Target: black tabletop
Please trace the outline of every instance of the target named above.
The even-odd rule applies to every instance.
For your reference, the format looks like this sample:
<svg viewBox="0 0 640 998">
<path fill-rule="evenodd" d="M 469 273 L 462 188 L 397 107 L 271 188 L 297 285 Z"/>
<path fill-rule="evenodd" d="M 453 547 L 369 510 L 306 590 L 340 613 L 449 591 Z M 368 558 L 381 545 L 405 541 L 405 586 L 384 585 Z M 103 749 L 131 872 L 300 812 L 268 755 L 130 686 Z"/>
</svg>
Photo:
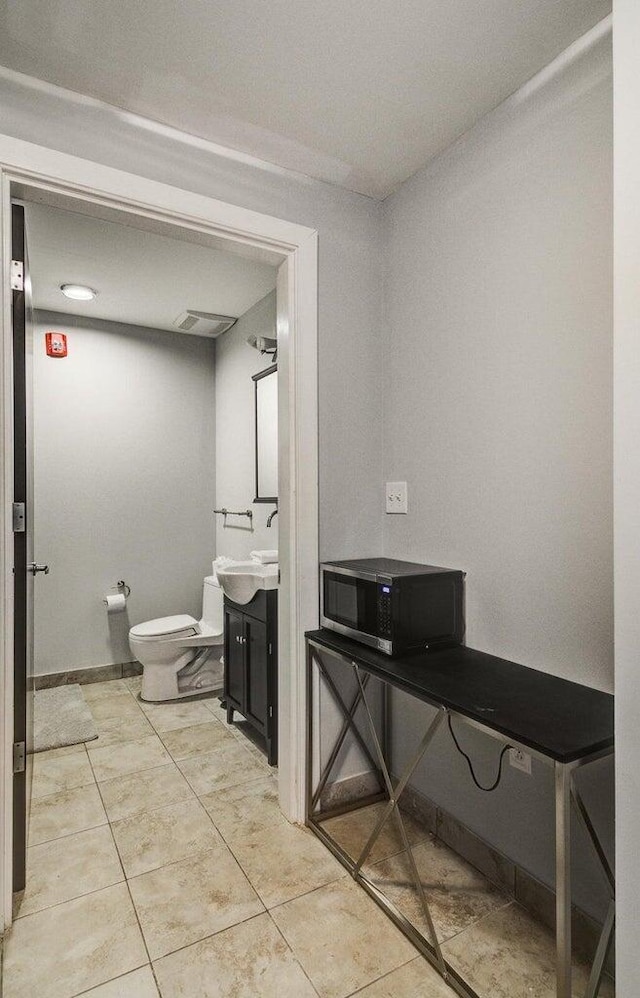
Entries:
<svg viewBox="0 0 640 998">
<path fill-rule="evenodd" d="M 463 646 L 458 646 L 404 657 L 392 658 L 327 629 L 322 629 L 306 633 L 306 638 L 316 644 L 333 650 L 384 681 L 428 703 L 440 705 L 476 721 L 556 761 L 567 763 L 614 746 L 614 696 Z"/>
</svg>

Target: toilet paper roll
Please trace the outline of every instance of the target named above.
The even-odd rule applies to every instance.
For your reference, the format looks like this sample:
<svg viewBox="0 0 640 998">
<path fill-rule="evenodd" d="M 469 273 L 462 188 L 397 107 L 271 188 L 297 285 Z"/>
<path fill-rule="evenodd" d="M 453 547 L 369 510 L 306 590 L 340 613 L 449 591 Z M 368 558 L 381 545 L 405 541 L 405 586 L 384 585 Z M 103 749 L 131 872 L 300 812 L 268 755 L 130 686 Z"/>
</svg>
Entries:
<svg viewBox="0 0 640 998">
<path fill-rule="evenodd" d="M 112 594 L 104 596 L 104 601 L 106 604 L 108 614 L 119 612 L 124 610 L 126 606 L 126 599 L 124 593 L 119 593 L 117 594 Z"/>
</svg>

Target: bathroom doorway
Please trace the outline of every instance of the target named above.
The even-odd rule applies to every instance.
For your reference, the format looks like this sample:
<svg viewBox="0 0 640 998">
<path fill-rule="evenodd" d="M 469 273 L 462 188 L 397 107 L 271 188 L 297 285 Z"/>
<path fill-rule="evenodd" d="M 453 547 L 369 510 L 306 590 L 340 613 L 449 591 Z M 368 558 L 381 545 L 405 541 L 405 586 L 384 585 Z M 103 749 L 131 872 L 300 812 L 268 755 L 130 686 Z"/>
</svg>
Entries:
<svg viewBox="0 0 640 998">
<path fill-rule="evenodd" d="M 285 391 L 280 390 L 278 406 L 280 414 L 284 413 L 288 418 L 281 436 L 279 450 L 281 455 L 290 446 L 291 432 L 289 421 L 292 413 L 289 380 L 292 370 L 288 347 L 292 323 L 292 297 L 291 276 L 286 254 L 281 251 L 250 247 L 246 235 L 240 245 L 213 231 L 213 227 L 206 231 L 178 226 L 174 221 L 170 222 L 129 210 L 126 214 L 98 201 L 78 201 L 65 195 L 20 184 L 14 186 L 10 194 L 13 199 L 20 198 L 37 212 L 55 211 L 80 218 L 84 224 L 98 220 L 113 226 L 125 224 L 125 228 L 130 236 L 132 229 L 140 236 L 150 232 L 177 241 L 182 238 L 185 242 L 219 252 L 222 245 L 228 250 L 230 245 L 240 249 L 240 258 L 257 267 L 270 267 L 278 286 L 277 293 L 273 289 L 260 297 L 254 304 L 258 306 L 262 299 L 271 296 L 272 309 L 278 325 L 278 339 L 281 350 L 281 363 L 278 378 L 280 385 L 285 384 Z M 280 700 L 281 737 L 284 741 L 287 750 L 284 755 L 286 761 L 280 776 L 280 789 L 281 807 L 290 818 L 296 819 L 301 816 L 300 773 L 302 760 L 291 757 L 290 749 L 292 734 L 290 719 L 292 709 L 298 718 L 299 693 L 292 692 L 290 678 L 296 672 L 291 653 L 291 634 L 292 608 L 294 618 L 299 615 L 299 600 L 293 600 L 291 594 L 293 580 L 291 576 L 292 554 L 291 543 L 278 544 L 281 567 L 281 579 L 279 619 L 279 630 L 284 639 L 281 644 L 281 660 L 285 663 L 280 676 L 279 686 L 284 693 Z M 288 529 L 284 536 L 288 539 L 296 536 L 297 519 L 291 516 L 296 512 L 289 498 L 292 468 L 287 453 L 280 477 L 286 486 L 280 498 L 280 519 Z M 62 323 L 53 320 L 50 313 L 43 316 L 44 325 L 54 327 L 39 330 L 43 338 L 46 332 L 60 333 L 67 336 L 67 350 L 73 349 L 72 342 L 77 347 L 80 325 L 77 317 L 66 333 L 56 327 Z M 63 543 L 73 538 L 74 530 L 73 522 L 65 521 L 58 511 L 56 528 L 48 535 Z M 51 371 L 64 369 L 64 357 L 53 355 L 48 358 Z M 120 596 L 120 581 L 129 589 L 129 580 L 113 577 L 114 596 Z M 264 520 L 271 519 L 272 530 L 276 504 L 272 504 L 269 514 L 264 508 Z M 99 535 L 101 528 L 100 508 L 96 508 L 95 533 Z M 83 577 L 82 567 L 78 563 L 75 568 L 76 582 Z M 55 435 L 56 420 L 52 412 L 51 424 L 47 429 Z M 220 501 L 216 491 L 209 508 L 217 506 Z M 247 350 L 252 350 L 256 360 L 260 361 L 259 350 L 247 346 Z M 257 493 L 247 498 L 249 509 L 254 499 L 260 498 Z M 304 512 L 304 519 L 309 527 L 309 507 Z M 312 526 L 311 545 L 315 548 L 315 530 Z M 114 639 L 122 644 L 124 635 L 118 633 Z M 183 490 L 189 486 L 182 478 L 180 486 Z M 94 346 L 97 341 L 95 330 L 92 334 Z M 211 544 L 211 555 L 216 554 L 215 546 Z M 188 309 L 188 311 L 207 311 L 203 309 Z M 108 442 L 111 438 L 107 431 L 105 438 Z M 257 459 L 256 455 L 252 455 L 252 465 Z M 113 320 L 107 318 L 100 321 L 107 323 Z M 251 381 L 249 389 L 253 392 L 254 386 Z M 299 742 L 300 734 L 299 730 L 295 740 Z M 56 520 L 56 514 L 54 509 L 51 516 Z M 215 532 L 211 522 L 211 536 Z M 59 245 L 67 244 L 62 238 Z M 49 582 L 50 578 L 37 581 Z M 45 339 L 39 346 L 45 347 Z M 314 620 L 307 618 L 312 626 Z M 104 411 L 105 420 L 109 413 Z M 233 508 L 230 502 L 226 508 Z M 89 662 L 89 668 L 96 664 Z M 312 506 L 316 504 L 315 495 Z M 48 673 L 52 671 L 49 664 Z"/>
</svg>

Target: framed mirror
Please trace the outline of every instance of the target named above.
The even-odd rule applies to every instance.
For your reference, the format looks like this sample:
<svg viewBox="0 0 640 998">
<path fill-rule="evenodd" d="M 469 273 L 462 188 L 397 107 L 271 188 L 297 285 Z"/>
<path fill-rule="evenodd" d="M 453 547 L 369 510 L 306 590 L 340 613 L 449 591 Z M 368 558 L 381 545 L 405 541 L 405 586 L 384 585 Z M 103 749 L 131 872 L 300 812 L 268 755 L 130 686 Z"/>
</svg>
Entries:
<svg viewBox="0 0 640 998">
<path fill-rule="evenodd" d="M 277 503 L 278 495 L 278 406 L 277 383 L 277 365 L 273 364 L 260 373 L 251 376 L 255 386 L 255 467 L 256 485 L 254 502 Z"/>
</svg>

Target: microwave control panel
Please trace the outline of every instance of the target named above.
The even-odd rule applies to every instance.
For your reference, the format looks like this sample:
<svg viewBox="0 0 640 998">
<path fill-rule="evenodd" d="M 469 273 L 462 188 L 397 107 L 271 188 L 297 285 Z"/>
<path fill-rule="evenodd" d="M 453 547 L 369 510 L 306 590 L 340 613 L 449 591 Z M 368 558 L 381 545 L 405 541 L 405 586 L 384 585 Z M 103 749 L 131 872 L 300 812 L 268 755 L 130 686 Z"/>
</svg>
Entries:
<svg viewBox="0 0 640 998">
<path fill-rule="evenodd" d="M 379 635 L 382 637 L 391 635 L 391 586 L 386 584 L 380 584 L 378 587 L 378 619 Z"/>
</svg>

